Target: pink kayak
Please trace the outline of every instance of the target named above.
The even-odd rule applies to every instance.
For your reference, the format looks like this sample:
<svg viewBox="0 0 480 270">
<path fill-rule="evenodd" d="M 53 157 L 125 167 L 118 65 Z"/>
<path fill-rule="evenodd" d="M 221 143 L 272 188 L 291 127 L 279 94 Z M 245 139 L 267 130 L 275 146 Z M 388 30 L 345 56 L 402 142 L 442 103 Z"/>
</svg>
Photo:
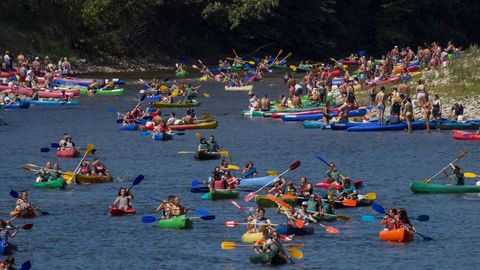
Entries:
<svg viewBox="0 0 480 270">
<path fill-rule="evenodd" d="M 304 111 L 292 112 L 284 112 L 272 113 L 271 117 L 274 118 L 280 118 L 284 115 L 303 115 L 314 114 L 323 113 L 323 109 L 315 109 L 313 110 Z M 336 108 L 329 109 L 330 114 L 331 113 L 336 112 L 338 113 L 338 109 Z"/>
<path fill-rule="evenodd" d="M 33 94 L 33 90 L 30 88 L 19 88 L 4 86 L 0 86 L 0 91 L 8 91 L 11 93 L 17 93 L 23 95 L 30 96 Z M 62 95 L 62 90 L 56 90 L 52 91 L 46 90 L 38 90 L 38 93 L 39 97 L 44 98 L 60 98 Z M 70 96 L 71 97 L 78 96 L 80 93 L 80 89 L 65 89 L 65 94 Z"/>
<path fill-rule="evenodd" d="M 335 77 L 339 77 L 340 76 L 340 72 L 339 70 L 335 70 L 332 72 L 319 72 L 317 73 L 317 77 L 321 78 L 322 79 L 326 79 L 331 76 Z"/>
<path fill-rule="evenodd" d="M 342 188 L 341 185 L 335 184 L 337 183 L 330 184 L 326 181 L 328 180 L 323 180 L 325 181 L 315 184 L 314 186 L 318 188 L 323 188 L 327 189 L 331 188 L 339 190 Z M 355 181 L 354 184 L 357 189 L 361 188 L 363 181 L 359 180 L 360 181 Z"/>
<path fill-rule="evenodd" d="M 134 208 L 130 208 L 126 210 L 122 210 L 114 207 L 110 209 L 110 215 L 113 216 L 117 216 L 132 215 L 136 214 L 136 209 Z"/>
</svg>

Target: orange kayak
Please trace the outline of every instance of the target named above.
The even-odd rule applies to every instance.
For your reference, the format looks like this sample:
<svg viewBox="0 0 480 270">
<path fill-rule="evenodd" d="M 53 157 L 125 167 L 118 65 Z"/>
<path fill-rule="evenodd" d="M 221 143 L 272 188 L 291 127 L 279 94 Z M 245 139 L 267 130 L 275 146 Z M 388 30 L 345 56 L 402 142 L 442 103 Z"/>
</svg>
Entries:
<svg viewBox="0 0 480 270">
<path fill-rule="evenodd" d="M 403 228 L 399 228 L 401 229 L 389 230 L 391 231 L 383 230 L 379 232 L 379 236 L 380 240 L 384 241 L 401 242 L 409 242 L 413 240 L 413 234 L 409 232 L 405 229 Z"/>
</svg>

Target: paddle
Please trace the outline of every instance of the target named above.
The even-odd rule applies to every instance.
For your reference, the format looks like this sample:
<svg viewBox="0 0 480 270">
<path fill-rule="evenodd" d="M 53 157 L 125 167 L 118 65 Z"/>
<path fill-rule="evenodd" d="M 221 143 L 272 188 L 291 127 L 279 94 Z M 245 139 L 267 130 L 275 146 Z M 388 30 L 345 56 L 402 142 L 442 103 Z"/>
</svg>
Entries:
<svg viewBox="0 0 480 270">
<path fill-rule="evenodd" d="M 28 260 L 26 261 L 21 265 L 20 270 L 29 270 L 31 267 L 31 262 Z"/>
<path fill-rule="evenodd" d="M 144 176 L 140 174 L 140 175 L 137 176 L 134 180 L 132 184 L 127 190 L 131 190 L 133 187 L 141 183 L 144 178 Z M 109 213 L 111 209 L 110 207 L 104 214 L 105 215 Z"/>
<path fill-rule="evenodd" d="M 370 200 L 376 200 L 377 197 L 375 192 L 369 192 L 371 193 L 367 193 L 361 196 L 364 198 Z"/>
<path fill-rule="evenodd" d="M 293 54 L 290 52 L 284 57 L 284 58 L 277 62 L 278 63 L 282 63 L 283 62 Z"/>
<path fill-rule="evenodd" d="M 372 209 L 377 212 L 381 214 L 384 214 L 389 216 L 395 220 L 398 221 L 396 218 L 389 215 L 382 206 L 376 203 L 373 203 L 372 205 Z M 413 230 L 415 233 L 422 237 L 424 241 L 427 241 L 434 240 L 430 237 L 426 236 L 419 233 L 415 230 Z"/>
<path fill-rule="evenodd" d="M 362 221 L 369 222 L 376 220 L 383 219 L 383 217 L 377 217 L 370 215 L 363 215 L 361 218 Z M 415 219 L 422 222 L 428 221 L 431 218 L 427 215 L 421 215 L 417 216 L 409 217 L 411 219 Z"/>
<path fill-rule="evenodd" d="M 300 161 L 296 161 L 290 165 L 288 169 L 280 174 L 276 177 L 274 178 L 262 187 L 256 191 L 252 192 L 248 194 L 244 197 L 244 201 L 247 202 L 254 198 L 258 192 L 262 190 L 273 182 L 280 178 L 283 175 L 292 170 L 294 170 L 301 166 L 301 162 Z"/>
<path fill-rule="evenodd" d="M 18 192 L 12 189 L 9 194 L 10 194 L 11 197 L 18 199 L 19 197 L 19 196 Z M 49 213 L 47 212 L 41 211 L 38 207 L 34 207 L 34 209 L 41 213 L 41 215 L 49 215 Z"/>
<path fill-rule="evenodd" d="M 478 175 L 474 173 L 470 172 L 464 172 L 464 177 L 469 178 L 474 178 L 478 177 Z"/>
<path fill-rule="evenodd" d="M 276 197 L 271 194 L 267 194 L 266 197 L 268 199 L 278 204 L 278 205 L 287 209 L 289 209 L 290 205 L 284 201 Z M 296 227 L 301 229 L 302 228 L 305 226 L 305 222 L 302 220 L 294 218 L 295 224 Z"/>
<path fill-rule="evenodd" d="M 327 233 L 332 234 L 339 234 L 340 232 L 339 230 L 332 226 L 326 226 L 321 223 L 316 221 L 316 220 L 309 218 L 311 217 L 306 217 L 309 219 L 313 221 L 314 221 L 314 223 L 323 227 Z"/>
<path fill-rule="evenodd" d="M 145 100 L 146 96 L 144 93 L 140 98 L 137 104 L 132 111 L 132 112 L 136 110 L 141 103 Z"/>
<path fill-rule="evenodd" d="M 65 172 L 65 175 L 62 177 L 67 181 L 64 181 L 68 184 L 71 184 L 72 180 L 74 180 L 76 184 L 76 180 L 75 180 L 77 172 L 79 169 L 81 165 L 81 164 L 85 159 L 88 154 L 93 150 L 94 146 L 93 144 L 88 144 L 85 150 L 84 155 L 80 161 L 76 168 L 73 172 Z"/>
<path fill-rule="evenodd" d="M 229 242 L 225 241 L 221 243 L 221 245 L 222 249 L 229 250 L 234 249 L 237 247 L 252 247 L 252 245 L 244 244 L 237 244 L 233 242 Z M 285 247 L 291 247 L 300 248 L 304 247 L 304 244 L 299 244 L 301 243 L 295 244 L 297 243 L 293 243 L 289 244 L 282 245 Z"/>
<path fill-rule="evenodd" d="M 340 62 L 334 59 L 335 58 L 330 58 L 330 60 L 334 61 L 336 63 L 341 66 L 345 69 L 349 66 L 344 65 Z"/>
<path fill-rule="evenodd" d="M 426 179 L 422 182 L 426 184 L 430 183 L 430 181 L 441 173 L 445 170 L 450 167 L 450 164 L 452 164 L 462 158 L 468 155 L 468 153 L 469 152 L 465 151 L 461 153 L 460 153 L 455 159 L 433 176 L 428 179 Z"/>
<path fill-rule="evenodd" d="M 143 216 L 142 219 L 142 223 L 153 223 L 157 221 L 158 220 L 163 220 L 161 219 L 157 219 L 156 217 L 152 216 Z M 213 215 L 203 215 L 205 216 L 195 217 L 188 217 L 191 218 L 199 218 L 205 220 L 211 220 L 215 219 L 215 216 Z"/>
</svg>

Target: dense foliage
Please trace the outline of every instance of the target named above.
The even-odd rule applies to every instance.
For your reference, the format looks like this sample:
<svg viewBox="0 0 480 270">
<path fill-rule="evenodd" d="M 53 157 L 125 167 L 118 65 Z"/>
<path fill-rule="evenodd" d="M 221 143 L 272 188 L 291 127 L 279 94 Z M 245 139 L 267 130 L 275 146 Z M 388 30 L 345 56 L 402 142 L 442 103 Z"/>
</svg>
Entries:
<svg viewBox="0 0 480 270">
<path fill-rule="evenodd" d="M 353 51 L 364 50 L 377 56 L 393 46 L 415 46 L 436 40 L 443 44 L 450 40 L 457 44 L 465 46 L 479 41 L 480 21 L 477 13 L 480 8 L 480 0 L 426 0 L 420 1 L 398 0 L 248 0 L 51 0 L 2 0 L 0 4 L 0 49 L 21 50 L 29 52 L 55 55 L 72 54 L 105 60 L 112 60 L 122 57 L 145 57 L 157 60 L 174 60 L 183 56 L 204 56 L 212 58 L 220 54 L 232 54 L 232 47 L 241 55 L 246 55 L 263 46 L 260 54 L 269 53 L 274 54 L 279 48 L 293 52 L 296 57 L 302 58 L 323 59 L 329 56 L 341 56 Z"/>
</svg>

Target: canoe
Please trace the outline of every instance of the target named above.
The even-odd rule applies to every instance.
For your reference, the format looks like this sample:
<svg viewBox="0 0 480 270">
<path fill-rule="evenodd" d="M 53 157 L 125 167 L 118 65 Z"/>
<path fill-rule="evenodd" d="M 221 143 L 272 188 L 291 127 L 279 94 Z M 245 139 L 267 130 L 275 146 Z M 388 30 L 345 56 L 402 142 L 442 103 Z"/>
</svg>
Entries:
<svg viewBox="0 0 480 270">
<path fill-rule="evenodd" d="M 457 130 L 452 130 L 451 135 L 452 133 L 453 138 L 454 138 L 457 140 L 475 140 L 480 141 L 480 134 L 475 134 L 475 132 L 469 132 Z"/>
<path fill-rule="evenodd" d="M 428 184 L 421 183 L 417 182 L 411 182 L 410 185 L 410 189 L 415 193 L 480 193 L 480 186 L 467 185 L 461 186 L 454 185 Z"/>
<path fill-rule="evenodd" d="M 155 140 L 163 140 L 161 141 L 171 140 L 173 139 L 173 135 L 172 134 L 164 133 L 153 133 L 152 135 L 152 139 Z"/>
<path fill-rule="evenodd" d="M 35 211 L 31 208 L 27 208 L 25 209 L 19 213 L 18 214 L 13 211 L 10 212 L 10 216 L 15 217 L 13 216 L 17 216 L 17 218 L 34 218 L 36 215 Z"/>
<path fill-rule="evenodd" d="M 225 90 L 228 91 L 253 91 L 253 85 L 246 85 L 242 86 L 225 86 Z"/>
<path fill-rule="evenodd" d="M 256 195 L 255 200 L 258 207 L 269 208 L 273 208 L 277 207 L 277 204 L 266 197 L 266 195 Z M 286 198 L 278 197 L 276 198 L 282 200 L 292 206 L 299 205 L 301 201 L 295 198 Z"/>
<path fill-rule="evenodd" d="M 237 190 L 231 190 L 225 189 L 223 190 L 215 190 L 211 192 L 207 193 L 206 197 L 204 194 L 204 196 L 209 200 L 213 200 L 230 199 L 234 199 L 239 198 L 239 191 Z"/>
<path fill-rule="evenodd" d="M 5 104 L 4 107 L 6 109 L 28 109 L 30 106 L 30 102 L 26 101 L 22 101 L 21 103 L 17 103 Z"/>
<path fill-rule="evenodd" d="M 101 176 L 85 175 L 77 174 L 76 177 L 76 182 L 79 184 L 84 184 L 103 183 L 111 182 L 113 181 L 113 177 L 109 175 L 105 176 Z"/>
<path fill-rule="evenodd" d="M 401 229 L 389 230 L 391 231 L 385 230 L 383 230 L 379 232 L 379 236 L 380 240 L 384 241 L 401 242 L 409 242 L 413 240 L 413 234 L 409 232 L 404 228 L 399 228 Z"/>
<path fill-rule="evenodd" d="M 249 244 L 254 243 L 259 240 L 263 238 L 263 234 L 260 232 L 256 233 L 244 233 L 241 238 L 241 240 L 243 243 L 247 243 Z"/>
<path fill-rule="evenodd" d="M 63 178 L 57 178 L 59 179 L 49 181 L 41 182 L 34 182 L 33 185 L 34 188 L 46 188 L 57 189 L 61 189 L 65 187 L 65 182 Z"/>
<path fill-rule="evenodd" d="M 279 255 L 278 252 L 272 253 L 274 252 L 267 252 L 269 253 L 265 253 L 255 254 L 250 256 L 249 260 L 251 264 L 263 264 L 278 265 L 282 265 L 288 263 L 288 260 L 284 257 Z"/>
<path fill-rule="evenodd" d="M 154 102 L 154 106 L 158 108 L 166 108 L 185 107 L 192 107 L 199 106 L 201 102 L 193 100 L 192 102 L 186 102 L 170 103 L 160 102 L 158 101 Z"/>
<path fill-rule="evenodd" d="M 216 121 L 210 121 L 208 122 L 204 122 L 193 124 L 173 125 L 169 125 L 169 128 L 172 130 L 183 130 L 202 129 L 214 129 L 218 126 L 218 122 Z"/>
<path fill-rule="evenodd" d="M 134 208 L 130 208 L 126 210 L 122 210 L 118 208 L 114 207 L 115 208 L 111 208 L 110 211 L 109 210 L 111 216 L 117 216 L 132 215 L 136 214 L 136 209 Z"/>
<path fill-rule="evenodd" d="M 31 105 L 40 106 L 46 106 L 50 107 L 57 106 L 75 106 L 79 104 L 79 102 L 75 100 L 66 101 L 54 100 L 25 100 L 28 101 Z"/>
<path fill-rule="evenodd" d="M 124 89 L 122 88 L 119 88 L 110 90 L 100 89 L 94 90 L 94 94 L 97 95 L 123 95 L 124 93 Z M 80 91 L 80 95 L 87 95 L 88 91 L 87 88 L 81 88 Z"/>
<path fill-rule="evenodd" d="M 298 236 L 305 235 L 310 235 L 314 234 L 314 230 L 315 231 L 313 227 L 305 226 L 301 228 L 299 228 L 293 225 L 289 224 L 286 226 L 279 226 L 279 231 L 285 231 L 286 229 L 286 235 L 291 235 L 293 234 Z"/>
<path fill-rule="evenodd" d="M 361 207 L 370 206 L 372 205 L 374 201 L 373 200 L 363 199 L 358 199 L 355 207 Z M 333 202 L 334 208 L 338 209 L 339 208 L 351 208 L 353 207 L 343 205 L 341 201 L 336 200 L 334 201 Z"/>
<path fill-rule="evenodd" d="M 272 181 L 277 176 L 265 176 L 261 177 L 245 178 L 239 179 L 240 183 L 238 186 L 239 187 L 261 187 Z M 273 183 L 269 184 L 272 185 L 273 185 Z"/>
<path fill-rule="evenodd" d="M 71 147 L 64 150 L 57 150 L 56 156 L 58 157 L 73 158 L 80 156 L 80 153 L 75 147 Z"/>
<path fill-rule="evenodd" d="M 122 125 L 119 129 L 123 131 L 132 131 L 137 130 L 137 125 L 134 123 L 127 125 Z"/>
<path fill-rule="evenodd" d="M 192 220 L 190 219 L 185 215 L 182 215 L 177 217 L 173 217 L 169 219 L 165 219 L 159 220 L 157 224 L 159 228 L 172 229 L 188 229 L 192 228 L 193 224 Z"/>
<path fill-rule="evenodd" d="M 233 71 L 241 71 L 243 69 L 243 65 L 234 65 L 230 67 L 230 70 Z"/>
<path fill-rule="evenodd" d="M 176 77 L 184 77 L 189 73 L 185 70 L 183 70 L 175 73 Z"/>
<path fill-rule="evenodd" d="M 197 160 L 213 160 L 218 159 L 222 156 L 217 152 L 208 152 L 202 151 L 198 152 L 198 151 L 194 154 L 194 158 Z"/>
</svg>

